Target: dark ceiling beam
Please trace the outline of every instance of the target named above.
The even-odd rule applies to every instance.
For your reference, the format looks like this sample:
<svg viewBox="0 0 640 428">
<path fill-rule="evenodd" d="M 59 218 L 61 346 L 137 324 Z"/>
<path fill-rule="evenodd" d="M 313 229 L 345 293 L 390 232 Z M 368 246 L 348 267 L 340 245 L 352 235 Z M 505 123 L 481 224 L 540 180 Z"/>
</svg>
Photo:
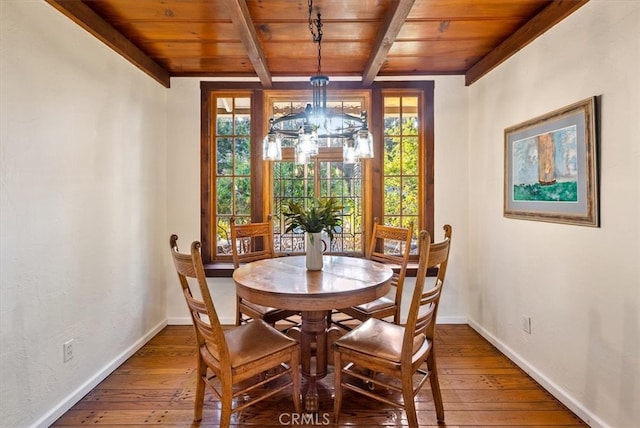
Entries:
<svg viewBox="0 0 640 428">
<path fill-rule="evenodd" d="M 242 43 L 247 51 L 250 60 L 263 87 L 270 88 L 272 85 L 272 79 L 271 74 L 268 68 L 266 58 L 258 40 L 257 34 L 245 0 L 226 0 L 227 8 L 234 26 L 239 33 Z"/>
<path fill-rule="evenodd" d="M 170 76 L 168 72 L 132 43 L 116 29 L 105 21 L 92 10 L 82 2 L 77 0 L 45 0 L 51 5 L 129 61 L 168 89 L 170 86 Z"/>
<path fill-rule="evenodd" d="M 465 77 L 465 85 L 469 86 L 523 48 L 563 19 L 588 2 L 590 0 L 554 0 L 545 8 L 488 54 L 466 71 Z"/>
<path fill-rule="evenodd" d="M 371 85 L 382 66 L 390 49 L 401 29 L 415 1 L 416 0 L 399 0 L 392 3 L 391 10 L 385 15 L 385 19 L 373 47 L 372 52 L 364 69 L 362 80 L 364 86 Z"/>
</svg>

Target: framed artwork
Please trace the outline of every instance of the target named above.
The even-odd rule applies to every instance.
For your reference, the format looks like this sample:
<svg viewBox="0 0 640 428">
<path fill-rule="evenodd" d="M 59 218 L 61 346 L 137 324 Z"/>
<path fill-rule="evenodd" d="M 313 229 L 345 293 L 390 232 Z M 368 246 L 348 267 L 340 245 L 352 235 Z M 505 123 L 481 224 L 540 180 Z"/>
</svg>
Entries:
<svg viewBox="0 0 640 428">
<path fill-rule="evenodd" d="M 508 128 L 504 132 L 505 151 L 504 210 L 504 217 L 599 227 L 598 199 L 598 183 L 596 137 L 596 97 L 591 97 L 566 107 Z"/>
</svg>

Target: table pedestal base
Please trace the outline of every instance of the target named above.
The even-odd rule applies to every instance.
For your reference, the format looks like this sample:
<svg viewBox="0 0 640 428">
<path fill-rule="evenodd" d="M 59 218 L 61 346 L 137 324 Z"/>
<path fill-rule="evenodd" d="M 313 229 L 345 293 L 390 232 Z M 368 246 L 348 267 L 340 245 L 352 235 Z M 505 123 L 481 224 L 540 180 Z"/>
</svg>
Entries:
<svg viewBox="0 0 640 428">
<path fill-rule="evenodd" d="M 296 327 L 289 330 L 288 335 L 294 337 L 300 341 L 301 347 L 301 371 L 306 381 L 303 387 L 303 401 L 305 413 L 314 413 L 319 411 L 319 398 L 317 380 L 324 378 L 327 374 L 328 358 L 331 354 L 328 349 L 332 342 L 343 334 L 338 328 L 328 328 L 331 311 L 303 311 L 301 328 Z"/>
</svg>

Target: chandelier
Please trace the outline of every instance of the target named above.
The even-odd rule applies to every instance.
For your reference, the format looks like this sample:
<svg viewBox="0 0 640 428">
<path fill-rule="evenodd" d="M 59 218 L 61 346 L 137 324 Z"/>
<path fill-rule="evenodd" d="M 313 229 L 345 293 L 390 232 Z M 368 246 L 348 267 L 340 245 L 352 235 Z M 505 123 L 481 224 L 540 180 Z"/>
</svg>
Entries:
<svg viewBox="0 0 640 428">
<path fill-rule="evenodd" d="M 329 77 L 322 74 L 321 63 L 322 22 L 320 12 L 313 20 L 313 1 L 308 0 L 309 14 L 309 29 L 311 33 L 313 42 L 318 45 L 318 55 L 317 74 L 310 78 L 312 89 L 312 104 L 307 104 L 303 112 L 287 114 L 276 118 L 272 117 L 269 121 L 269 131 L 263 142 L 263 160 L 282 160 L 282 139 L 287 138 L 293 140 L 295 159 L 295 164 L 306 164 L 311 157 L 318 154 L 318 141 L 324 139 L 332 142 L 341 141 L 343 149 L 343 163 L 355 163 L 360 159 L 373 157 L 373 140 L 367 125 L 367 114 L 363 111 L 360 116 L 356 116 L 342 112 L 332 112 L 327 109 L 327 87 L 329 83 Z"/>
</svg>

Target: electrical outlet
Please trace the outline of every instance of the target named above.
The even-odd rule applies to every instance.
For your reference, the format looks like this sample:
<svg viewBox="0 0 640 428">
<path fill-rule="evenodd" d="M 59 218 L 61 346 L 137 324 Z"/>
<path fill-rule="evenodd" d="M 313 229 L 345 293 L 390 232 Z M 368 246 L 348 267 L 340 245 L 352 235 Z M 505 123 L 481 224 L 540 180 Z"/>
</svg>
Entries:
<svg viewBox="0 0 640 428">
<path fill-rule="evenodd" d="M 529 334 L 531 334 L 531 318 L 527 316 L 523 316 L 521 320 L 521 322 L 522 330 Z"/>
<path fill-rule="evenodd" d="M 73 357 L 73 347 L 74 339 L 69 340 L 63 344 L 63 362 L 66 363 L 72 359 Z"/>
</svg>

